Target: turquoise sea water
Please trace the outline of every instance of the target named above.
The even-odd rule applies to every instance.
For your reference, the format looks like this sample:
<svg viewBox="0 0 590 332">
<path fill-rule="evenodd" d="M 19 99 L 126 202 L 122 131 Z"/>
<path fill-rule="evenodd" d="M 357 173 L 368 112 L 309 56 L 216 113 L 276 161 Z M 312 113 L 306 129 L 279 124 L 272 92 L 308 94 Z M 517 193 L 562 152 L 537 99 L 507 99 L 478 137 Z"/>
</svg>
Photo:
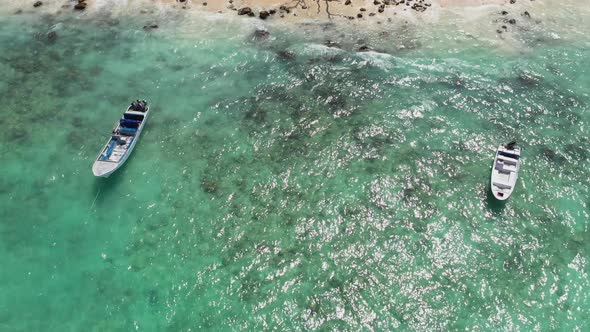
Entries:
<svg viewBox="0 0 590 332">
<path fill-rule="evenodd" d="M 457 30 L 455 21 L 428 27 L 385 24 L 363 32 L 338 25 L 270 26 L 270 37 L 253 37 L 254 27 L 243 21 L 169 14 L 163 16 L 49 15 L 25 14 L 0 16 L 0 127 L 0 331 L 49 331 L 333 330 L 586 331 L 590 329 L 589 232 L 590 207 L 589 76 L 590 41 L 581 16 L 561 21 L 524 21 L 500 38 L 495 34 L 497 16 L 491 15 L 481 29 L 491 33 L 479 35 Z M 125 167 L 108 179 L 93 178 L 90 167 L 126 104 L 139 97 L 149 99 L 153 112 L 143 136 Z M 517 189 L 506 205 L 490 198 L 488 182 L 495 145 L 515 138 L 524 149 L 524 162 Z M 142 26 L 156 19 L 159 30 L 144 32 Z M 374 52 L 355 52 L 362 45 L 370 46 Z M 48 39 L 49 31 L 57 32 L 57 40 Z M 323 46 L 328 39 L 339 47 Z"/>
</svg>

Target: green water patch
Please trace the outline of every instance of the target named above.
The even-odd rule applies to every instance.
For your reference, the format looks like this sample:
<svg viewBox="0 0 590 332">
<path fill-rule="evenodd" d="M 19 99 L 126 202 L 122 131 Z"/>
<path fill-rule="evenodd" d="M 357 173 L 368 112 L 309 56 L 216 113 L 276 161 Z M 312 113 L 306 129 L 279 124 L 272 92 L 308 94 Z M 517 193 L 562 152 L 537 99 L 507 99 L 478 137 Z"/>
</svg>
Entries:
<svg viewBox="0 0 590 332">
<path fill-rule="evenodd" d="M 585 42 L 530 47 L 536 52 L 504 54 L 474 41 L 453 53 L 425 38 L 413 49 L 356 52 L 356 41 L 339 41 L 341 47 L 325 46 L 326 37 L 273 29 L 267 39 L 253 38 L 255 27 L 235 25 L 235 29 L 205 29 L 202 36 L 187 38 L 184 16 L 163 17 L 160 29 L 145 31 L 142 26 L 154 17 L 126 20 L 109 16 L 78 19 L 59 14 L 31 23 L 24 17 L 3 19 L 0 97 L 3 102 L 0 139 L 0 255 L 6 266 L 0 273 L 2 285 L 0 326 L 6 330 L 73 329 L 117 330 L 260 329 L 344 329 L 479 330 L 585 328 L 587 324 L 588 187 L 588 86 L 586 58 L 590 53 Z M 128 101 L 146 97 L 153 109 L 144 132 L 130 160 L 109 179 L 94 179 L 90 167 Z M 495 147 L 514 138 L 522 145 L 524 164 L 514 196 L 506 203 L 495 202 L 489 195 L 489 174 Z M 50 40 L 48 32 L 57 31 L 58 37 Z"/>
</svg>

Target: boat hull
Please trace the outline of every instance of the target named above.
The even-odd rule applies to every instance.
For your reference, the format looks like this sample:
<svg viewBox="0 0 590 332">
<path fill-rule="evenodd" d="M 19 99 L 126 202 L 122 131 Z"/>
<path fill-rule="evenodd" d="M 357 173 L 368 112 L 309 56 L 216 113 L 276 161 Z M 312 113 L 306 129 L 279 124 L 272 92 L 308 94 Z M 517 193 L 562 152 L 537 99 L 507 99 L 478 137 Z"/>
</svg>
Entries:
<svg viewBox="0 0 590 332">
<path fill-rule="evenodd" d="M 492 194 L 498 201 L 504 201 L 510 198 L 515 188 L 521 164 L 520 157 L 520 148 L 516 147 L 508 150 L 505 146 L 499 146 L 496 152 L 496 154 L 492 168 L 492 172 L 490 182 Z"/>
<path fill-rule="evenodd" d="M 99 155 L 95 160 L 92 169 L 94 176 L 104 178 L 108 177 L 121 167 L 127 160 L 133 151 L 137 143 L 146 124 L 147 119 L 149 114 L 149 106 L 147 106 L 144 115 L 144 117 L 140 125 L 137 129 L 137 131 L 133 137 L 131 142 L 125 152 L 117 162 L 110 161 L 106 161 L 100 160 L 102 155 L 102 151 L 108 148 L 111 141 L 109 140 Z"/>
</svg>

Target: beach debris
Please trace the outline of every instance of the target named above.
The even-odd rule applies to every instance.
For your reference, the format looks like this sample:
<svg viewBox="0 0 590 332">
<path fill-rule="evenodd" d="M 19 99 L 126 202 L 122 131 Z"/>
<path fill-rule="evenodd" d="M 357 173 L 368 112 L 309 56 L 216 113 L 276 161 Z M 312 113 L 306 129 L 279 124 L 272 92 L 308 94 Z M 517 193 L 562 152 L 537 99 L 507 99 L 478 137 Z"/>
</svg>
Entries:
<svg viewBox="0 0 590 332">
<path fill-rule="evenodd" d="M 44 4 L 43 3 L 42 1 L 36 1 L 33 5 L 34 8 L 39 7 Z"/>
</svg>

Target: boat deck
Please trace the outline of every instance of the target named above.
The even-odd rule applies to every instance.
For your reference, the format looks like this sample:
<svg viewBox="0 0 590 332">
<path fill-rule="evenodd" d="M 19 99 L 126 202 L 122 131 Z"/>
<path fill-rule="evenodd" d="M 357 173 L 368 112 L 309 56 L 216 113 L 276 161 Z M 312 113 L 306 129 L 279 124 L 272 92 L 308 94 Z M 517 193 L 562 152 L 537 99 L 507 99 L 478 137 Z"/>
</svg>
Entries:
<svg viewBox="0 0 590 332">
<path fill-rule="evenodd" d="M 113 135 L 110 142 L 105 149 L 101 155 L 100 161 L 111 162 L 119 162 L 123 157 L 128 150 L 135 136 Z"/>
</svg>

